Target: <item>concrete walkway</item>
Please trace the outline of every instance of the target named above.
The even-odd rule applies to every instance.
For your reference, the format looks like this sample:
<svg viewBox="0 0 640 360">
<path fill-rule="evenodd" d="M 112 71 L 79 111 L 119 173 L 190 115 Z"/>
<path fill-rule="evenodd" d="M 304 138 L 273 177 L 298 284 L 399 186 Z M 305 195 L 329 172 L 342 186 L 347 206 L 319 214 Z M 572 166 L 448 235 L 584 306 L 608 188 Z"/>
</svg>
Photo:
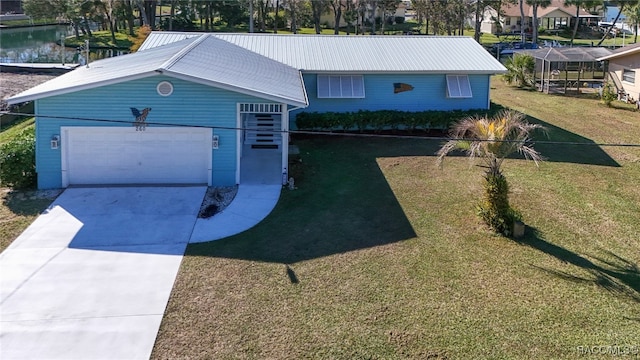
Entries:
<svg viewBox="0 0 640 360">
<path fill-rule="evenodd" d="M 191 243 L 203 242 L 222 239 L 245 231 L 253 227 L 265 218 L 273 209 L 278 201 L 282 187 L 283 185 L 243 184 L 238 187 L 238 192 L 230 205 L 220 213 L 210 218 L 197 220 L 190 240 Z"/>
<path fill-rule="evenodd" d="M 206 187 L 136 188 L 71 188 L 64 191 L 46 212 L 42 215 L 0 255 L 0 358 L 6 359 L 149 359 L 186 245 L 189 240 Z"/>
<path fill-rule="evenodd" d="M 207 187 L 148 187 L 74 188 L 66 189 L 51 206 L 30 225 L 0 256 L 0 359 L 146 359 L 150 357 L 163 316 L 187 243 L 217 240 L 249 229 L 266 217 L 276 205 L 280 194 L 281 185 L 239 185 L 238 192 L 232 203 L 221 213 L 209 219 L 196 219 Z"/>
</svg>

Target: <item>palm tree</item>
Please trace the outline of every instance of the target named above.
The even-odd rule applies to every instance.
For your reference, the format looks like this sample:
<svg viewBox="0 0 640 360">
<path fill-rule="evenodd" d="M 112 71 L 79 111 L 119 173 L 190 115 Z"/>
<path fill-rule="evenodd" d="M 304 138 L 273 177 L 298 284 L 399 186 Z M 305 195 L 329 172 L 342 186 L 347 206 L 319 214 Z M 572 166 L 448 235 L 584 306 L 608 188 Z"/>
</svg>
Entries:
<svg viewBox="0 0 640 360">
<path fill-rule="evenodd" d="M 533 73 L 535 68 L 535 60 L 531 55 L 525 54 L 514 54 L 514 56 L 507 59 L 504 65 L 507 69 L 508 72 L 502 75 L 504 81 L 510 84 L 514 83 L 519 87 L 533 87 L 535 84 Z"/>
<path fill-rule="evenodd" d="M 635 30 L 634 33 L 634 42 L 637 43 L 638 34 L 638 30 L 640 22 L 640 3 L 636 3 L 625 10 L 624 14 L 626 15 L 627 21 L 629 21 L 632 25 Z"/>
<path fill-rule="evenodd" d="M 482 159 L 486 169 L 485 176 L 483 199 L 478 206 L 479 214 L 492 230 L 507 235 L 511 233 L 513 221 L 519 219 L 517 212 L 510 207 L 508 199 L 509 186 L 501 170 L 504 159 L 517 152 L 523 155 L 527 159 L 533 160 L 537 166 L 542 157 L 530 144 L 530 134 L 537 129 L 544 129 L 541 125 L 527 123 L 524 114 L 513 111 L 502 111 L 492 118 L 482 117 L 469 117 L 454 124 L 450 132 L 450 140 L 443 145 L 437 153 L 438 157 L 437 161 L 440 166 L 448 154 L 455 150 L 463 150 L 471 160 L 478 158 Z"/>
</svg>

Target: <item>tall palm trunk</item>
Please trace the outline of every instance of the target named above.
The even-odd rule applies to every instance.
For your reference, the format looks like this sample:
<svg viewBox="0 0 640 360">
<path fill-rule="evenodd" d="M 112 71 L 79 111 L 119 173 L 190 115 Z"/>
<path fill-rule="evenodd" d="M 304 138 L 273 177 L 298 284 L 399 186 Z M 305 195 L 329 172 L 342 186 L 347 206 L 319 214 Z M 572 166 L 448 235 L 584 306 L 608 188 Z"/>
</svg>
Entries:
<svg viewBox="0 0 640 360">
<path fill-rule="evenodd" d="M 273 31 L 275 35 L 277 33 L 278 25 L 278 15 L 280 3 L 280 0 L 276 0 L 274 12 L 274 27 Z"/>
<path fill-rule="evenodd" d="M 578 3 L 575 4 L 576 8 L 576 12 L 574 28 L 572 34 L 570 45 L 573 46 L 575 37 L 576 37 L 579 24 L 579 20 L 580 4 Z"/>
<path fill-rule="evenodd" d="M 533 27 L 532 32 L 532 43 L 537 43 L 538 37 L 538 18 L 537 14 L 538 10 L 538 4 L 536 1 L 532 6 L 533 24 L 532 22 Z"/>
<path fill-rule="evenodd" d="M 482 1 L 478 0 L 476 1 L 475 14 L 475 31 L 474 38 L 476 42 L 480 43 L 481 32 L 481 23 L 482 19 L 481 8 L 481 2 Z"/>
<path fill-rule="evenodd" d="M 521 18 L 520 25 L 521 44 L 525 42 L 525 22 L 524 5 L 524 1 L 526 0 L 519 0 L 519 6 Z"/>
</svg>

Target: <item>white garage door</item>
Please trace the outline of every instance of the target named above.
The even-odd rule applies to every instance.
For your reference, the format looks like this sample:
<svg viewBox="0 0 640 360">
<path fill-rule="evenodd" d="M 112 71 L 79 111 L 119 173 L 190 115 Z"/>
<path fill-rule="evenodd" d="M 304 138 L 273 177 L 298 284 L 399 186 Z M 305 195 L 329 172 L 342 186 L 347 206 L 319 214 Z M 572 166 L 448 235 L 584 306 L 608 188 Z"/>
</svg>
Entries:
<svg viewBox="0 0 640 360">
<path fill-rule="evenodd" d="M 161 128 L 147 127 L 145 131 L 136 131 L 134 127 L 62 127 L 62 157 L 63 185 L 86 184 L 211 184 L 212 150 L 211 145 L 212 133 L 211 129 L 179 127 Z"/>
</svg>

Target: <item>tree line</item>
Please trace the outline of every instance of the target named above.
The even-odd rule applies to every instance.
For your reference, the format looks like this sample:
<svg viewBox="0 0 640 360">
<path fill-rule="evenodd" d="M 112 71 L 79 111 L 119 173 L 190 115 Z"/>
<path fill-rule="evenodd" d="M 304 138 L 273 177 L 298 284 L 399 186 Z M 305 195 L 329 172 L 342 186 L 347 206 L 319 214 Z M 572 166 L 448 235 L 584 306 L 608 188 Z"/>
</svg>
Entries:
<svg viewBox="0 0 640 360">
<path fill-rule="evenodd" d="M 474 28 L 476 41 L 480 42 L 480 25 L 487 15 L 485 8 L 490 7 L 499 11 L 503 5 L 509 4 L 520 7 L 521 24 L 525 24 L 524 4 L 531 6 L 533 14 L 532 39 L 537 42 L 538 22 L 538 11 L 551 5 L 551 0 L 416 0 L 406 1 L 394 0 L 154 0 L 23 0 L 23 8 L 26 14 L 34 18 L 54 18 L 68 22 L 73 26 L 78 37 L 81 33 L 91 35 L 90 23 L 95 23 L 110 31 L 115 43 L 115 33 L 122 30 L 133 36 L 136 26 L 147 25 L 153 30 L 199 31 L 212 31 L 215 24 L 221 24 L 231 31 L 268 32 L 277 33 L 279 29 L 287 29 L 295 33 L 302 27 L 314 29 L 317 34 L 327 25 L 322 23 L 323 15 L 332 15 L 333 32 L 383 34 L 388 25 L 405 20 L 393 17 L 398 6 L 406 6 L 414 12 L 418 29 L 426 29 L 426 34 L 441 35 L 462 35 L 467 27 Z M 631 22 L 637 26 L 640 16 L 640 5 L 638 0 L 606 1 L 606 4 L 618 6 Z M 605 0 L 563 0 L 565 5 L 574 5 L 578 8 L 596 14 L 605 6 Z M 576 35 L 579 26 L 577 20 L 574 24 L 572 42 Z M 523 40 L 525 27 L 521 26 Z"/>
</svg>

